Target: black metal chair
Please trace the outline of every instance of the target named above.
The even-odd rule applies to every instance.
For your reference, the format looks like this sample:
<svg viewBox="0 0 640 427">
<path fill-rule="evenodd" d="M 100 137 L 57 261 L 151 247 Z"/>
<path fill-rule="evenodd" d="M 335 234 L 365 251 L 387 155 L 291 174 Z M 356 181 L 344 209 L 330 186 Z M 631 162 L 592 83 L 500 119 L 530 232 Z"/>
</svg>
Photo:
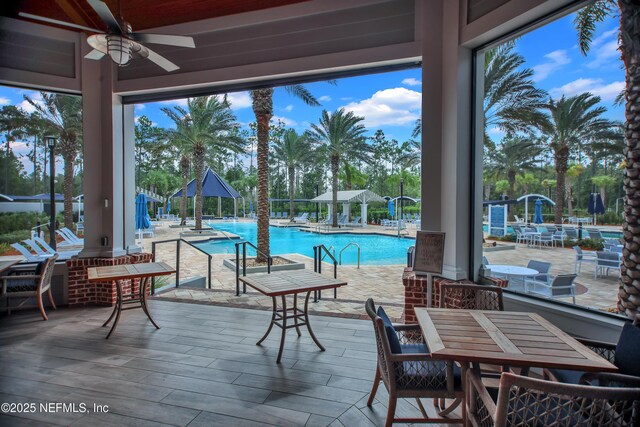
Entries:
<svg viewBox="0 0 640 427">
<path fill-rule="evenodd" d="M 433 360 L 425 343 L 419 325 L 415 324 L 401 325 L 392 324 L 381 306 L 377 311 L 374 302 L 371 298 L 366 301 L 365 308 L 373 323 L 377 348 L 377 367 L 373 385 L 367 404 L 371 407 L 381 380 L 388 390 L 389 398 L 386 426 L 391 426 L 394 422 L 413 423 L 462 423 L 465 417 L 464 392 L 462 385 L 461 370 L 452 362 Z M 446 417 L 457 405 L 453 405 L 437 414 L 442 418 L 429 418 L 419 398 L 451 398 L 462 404 L 462 419 Z M 395 418 L 397 398 L 415 398 L 424 418 Z"/>
</svg>

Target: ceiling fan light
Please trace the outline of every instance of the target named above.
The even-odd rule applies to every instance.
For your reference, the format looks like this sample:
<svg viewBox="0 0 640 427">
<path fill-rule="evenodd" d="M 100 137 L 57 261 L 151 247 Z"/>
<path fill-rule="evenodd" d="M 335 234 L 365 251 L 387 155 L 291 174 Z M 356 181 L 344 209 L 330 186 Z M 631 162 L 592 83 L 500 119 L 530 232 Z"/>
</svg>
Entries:
<svg viewBox="0 0 640 427">
<path fill-rule="evenodd" d="M 107 39 L 107 50 L 109 55 L 114 62 L 120 66 L 124 66 L 128 64 L 131 59 L 132 55 L 132 47 L 133 43 L 127 38 L 115 35 L 110 35 L 106 37 Z"/>
</svg>

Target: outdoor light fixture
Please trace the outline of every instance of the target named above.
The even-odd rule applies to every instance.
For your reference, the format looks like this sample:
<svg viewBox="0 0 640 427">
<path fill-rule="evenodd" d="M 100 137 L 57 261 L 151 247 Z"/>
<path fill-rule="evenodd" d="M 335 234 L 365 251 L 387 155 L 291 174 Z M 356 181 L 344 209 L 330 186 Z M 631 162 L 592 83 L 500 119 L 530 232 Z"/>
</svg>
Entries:
<svg viewBox="0 0 640 427">
<path fill-rule="evenodd" d="M 55 251 L 56 247 L 55 230 L 56 226 L 55 221 L 56 210 L 55 199 L 55 153 L 54 153 L 56 142 L 56 138 L 52 136 L 45 136 L 46 145 L 49 149 L 50 153 L 50 201 L 50 245 Z"/>
<path fill-rule="evenodd" d="M 111 58 L 117 65 L 122 66 L 127 66 L 132 57 L 132 48 L 133 44 L 132 41 L 127 38 L 121 36 L 115 35 L 106 35 L 107 45 L 107 49 L 108 53 Z"/>
</svg>

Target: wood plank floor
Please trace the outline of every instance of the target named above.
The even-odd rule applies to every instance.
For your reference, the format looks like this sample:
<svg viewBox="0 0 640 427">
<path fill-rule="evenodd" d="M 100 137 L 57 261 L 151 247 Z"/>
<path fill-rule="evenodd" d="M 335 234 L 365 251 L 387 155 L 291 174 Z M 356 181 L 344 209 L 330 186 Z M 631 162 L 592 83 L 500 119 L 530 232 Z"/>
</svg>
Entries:
<svg viewBox="0 0 640 427">
<path fill-rule="evenodd" d="M 105 340 L 107 329 L 100 326 L 110 313 L 111 308 L 61 309 L 49 312 L 49 321 L 45 322 L 33 310 L 0 317 L 0 403 L 36 403 L 38 410 L 30 413 L 0 413 L 0 425 L 145 426 L 253 426 L 272 425 L 295 426 L 361 426 L 384 425 L 387 392 L 381 385 L 375 404 L 369 409 L 366 402 L 374 374 L 376 354 L 371 323 L 367 321 L 325 317 L 312 317 L 312 327 L 327 351 L 320 353 L 304 329 L 301 339 L 289 329 L 281 366 L 275 365 L 280 329 L 274 330 L 261 347 L 255 345 L 269 323 L 270 313 L 262 311 L 152 300 L 149 304 L 154 317 L 162 329 L 156 331 L 140 310 L 123 311 L 118 328 L 109 340 Z M 86 403 L 89 413 L 57 411 L 52 413 L 41 412 L 39 403 Z M 400 401 L 397 416 L 419 417 L 420 413 L 411 401 Z M 93 404 L 108 405 L 108 413 L 92 412 Z"/>
</svg>

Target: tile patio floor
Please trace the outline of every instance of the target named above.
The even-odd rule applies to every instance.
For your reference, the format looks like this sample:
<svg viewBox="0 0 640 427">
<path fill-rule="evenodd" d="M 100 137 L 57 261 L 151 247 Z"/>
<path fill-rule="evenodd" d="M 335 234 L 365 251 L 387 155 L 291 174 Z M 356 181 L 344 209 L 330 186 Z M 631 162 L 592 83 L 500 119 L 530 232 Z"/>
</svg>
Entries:
<svg viewBox="0 0 640 427">
<path fill-rule="evenodd" d="M 49 312 L 49 321 L 44 322 L 35 311 L 27 311 L 0 317 L 0 403 L 36 403 L 37 411 L 29 413 L 0 413 L 0 425 L 7 426 L 190 426 L 368 426 L 383 425 L 388 395 L 382 385 L 372 408 L 365 406 L 374 375 L 376 355 L 371 321 L 312 316 L 311 320 L 315 333 L 328 350 L 319 352 L 305 331 L 300 339 L 289 330 L 281 366 L 275 364 L 278 346 L 278 331 L 274 331 L 261 347 L 254 344 L 266 328 L 271 314 L 262 311 L 161 301 L 156 299 L 149 302 L 150 309 L 162 329 L 156 331 L 141 310 L 124 311 L 117 329 L 109 340 L 104 339 L 108 329 L 100 327 L 112 308 L 61 309 Z M 85 403 L 92 410 L 93 404 L 108 405 L 108 413 L 42 412 L 39 403 Z M 398 416 L 420 416 L 413 401 L 399 401 Z M 435 415 L 431 402 L 424 400 L 431 417 Z"/>
</svg>

